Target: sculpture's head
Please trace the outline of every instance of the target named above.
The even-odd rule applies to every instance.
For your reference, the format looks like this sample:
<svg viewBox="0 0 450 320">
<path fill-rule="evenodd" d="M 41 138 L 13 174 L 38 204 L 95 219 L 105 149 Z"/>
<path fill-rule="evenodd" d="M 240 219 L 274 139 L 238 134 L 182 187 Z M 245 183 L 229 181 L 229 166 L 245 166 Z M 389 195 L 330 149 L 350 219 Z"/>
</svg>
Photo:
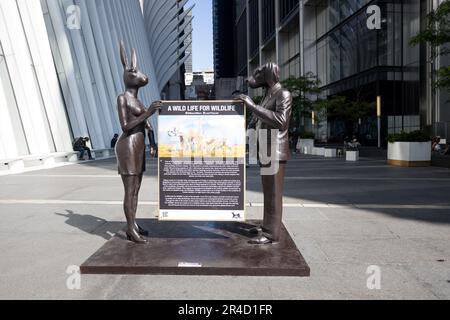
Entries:
<svg viewBox="0 0 450 320">
<path fill-rule="evenodd" d="M 123 76 L 124 82 L 126 87 L 131 88 L 138 88 L 146 86 L 149 82 L 149 78 L 137 68 L 137 56 L 136 51 L 133 47 L 132 51 L 131 62 L 131 66 L 129 66 L 128 59 L 125 47 L 122 41 L 120 47 L 120 52 L 121 60 L 124 70 Z"/>
<path fill-rule="evenodd" d="M 253 74 L 248 80 L 248 85 L 252 88 L 259 88 L 264 87 L 269 88 L 278 83 L 280 79 L 280 70 L 278 65 L 274 63 L 268 63 L 256 69 Z"/>
</svg>

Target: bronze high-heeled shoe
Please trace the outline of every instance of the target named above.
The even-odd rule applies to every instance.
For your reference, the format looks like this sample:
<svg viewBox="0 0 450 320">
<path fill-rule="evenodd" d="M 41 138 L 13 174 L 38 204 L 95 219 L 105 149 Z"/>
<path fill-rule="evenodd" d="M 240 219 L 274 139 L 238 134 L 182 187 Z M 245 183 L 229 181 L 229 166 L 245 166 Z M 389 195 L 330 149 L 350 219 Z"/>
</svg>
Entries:
<svg viewBox="0 0 450 320">
<path fill-rule="evenodd" d="M 137 230 L 139 235 L 144 236 L 146 236 L 146 238 L 149 234 L 149 232 L 137 224 L 136 223 Z"/>
<path fill-rule="evenodd" d="M 140 234 L 129 233 L 127 230 L 126 234 L 127 236 L 127 240 L 133 242 L 137 244 L 144 244 L 148 243 L 148 241 L 140 236 L 138 235 Z"/>
<path fill-rule="evenodd" d="M 272 244 L 273 242 L 273 241 L 265 236 L 261 235 L 256 238 L 253 239 L 247 242 L 250 244 L 255 245 L 263 245 Z"/>
<path fill-rule="evenodd" d="M 248 232 L 253 235 L 257 235 L 262 233 L 263 232 L 263 228 L 259 226 L 255 226 L 250 229 L 248 229 Z"/>
</svg>

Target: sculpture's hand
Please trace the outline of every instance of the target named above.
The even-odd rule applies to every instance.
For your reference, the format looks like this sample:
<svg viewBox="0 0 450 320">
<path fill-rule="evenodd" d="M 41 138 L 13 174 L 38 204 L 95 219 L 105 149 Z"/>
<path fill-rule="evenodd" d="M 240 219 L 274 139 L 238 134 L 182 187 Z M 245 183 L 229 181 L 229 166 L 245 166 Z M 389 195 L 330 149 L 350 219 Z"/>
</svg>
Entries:
<svg viewBox="0 0 450 320">
<path fill-rule="evenodd" d="M 253 109 L 257 106 L 256 105 L 252 99 L 248 96 L 243 94 L 239 94 L 241 95 L 236 96 L 236 99 L 243 101 L 246 106 L 251 109 Z"/>
<path fill-rule="evenodd" d="M 147 113 L 149 117 L 151 116 L 161 109 L 162 105 L 162 102 L 160 101 L 156 101 L 147 109 Z"/>
</svg>

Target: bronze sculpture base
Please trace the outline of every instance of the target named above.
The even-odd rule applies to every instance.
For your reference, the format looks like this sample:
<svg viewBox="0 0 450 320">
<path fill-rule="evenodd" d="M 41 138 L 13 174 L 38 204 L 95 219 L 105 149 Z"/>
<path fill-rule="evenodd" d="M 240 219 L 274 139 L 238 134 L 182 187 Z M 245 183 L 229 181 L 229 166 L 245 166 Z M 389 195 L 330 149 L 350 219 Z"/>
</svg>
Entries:
<svg viewBox="0 0 450 320">
<path fill-rule="evenodd" d="M 260 225 L 261 221 L 250 221 L 249 224 L 217 222 L 159 222 L 155 220 L 142 220 L 138 223 L 144 228 L 149 231 L 148 244 L 135 244 L 126 240 L 125 232 L 121 231 L 101 248 L 81 266 L 81 274 L 88 274 L 181 275 L 226 276 L 285 276 L 306 277 L 310 276 L 310 269 L 284 226 L 281 233 L 280 241 L 275 244 L 256 246 L 247 242 L 256 236 L 249 232 L 253 225 Z"/>
</svg>

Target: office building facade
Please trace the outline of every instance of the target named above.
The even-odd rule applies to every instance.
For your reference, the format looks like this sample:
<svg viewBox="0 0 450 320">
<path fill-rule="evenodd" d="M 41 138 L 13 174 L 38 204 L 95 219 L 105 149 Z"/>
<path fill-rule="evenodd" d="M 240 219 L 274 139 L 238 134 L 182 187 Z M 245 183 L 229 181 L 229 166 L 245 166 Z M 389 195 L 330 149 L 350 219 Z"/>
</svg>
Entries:
<svg viewBox="0 0 450 320">
<path fill-rule="evenodd" d="M 234 6 L 233 1 L 225 0 L 213 0 L 213 30 L 214 52 L 214 65 L 215 77 L 219 79 L 222 78 L 232 78 L 235 76 L 234 67 L 234 62 L 235 42 L 233 29 L 234 27 Z"/>
<path fill-rule="evenodd" d="M 187 28 L 189 32 L 189 33 L 185 41 L 188 45 L 185 54 L 188 56 L 184 64 L 185 64 L 185 72 L 189 74 L 193 73 L 193 48 L 192 44 L 193 40 L 192 31 L 193 31 L 192 22 L 192 15 L 193 17 L 192 10 L 188 13 L 188 18 L 190 21 Z"/>
<path fill-rule="evenodd" d="M 247 77 L 257 67 L 271 61 L 280 64 L 282 80 L 310 73 L 317 75 L 321 82 L 322 97 L 344 96 L 351 100 L 359 99 L 380 105 L 382 124 L 382 142 L 388 133 L 414 130 L 429 127 L 443 136 L 447 130 L 450 116 L 447 93 L 432 90 L 430 74 L 432 66 L 427 59 L 427 45 L 410 46 L 410 39 L 424 27 L 426 14 L 438 5 L 439 1 L 411 0 L 363 0 L 234 0 L 234 30 L 236 48 L 234 66 L 235 76 Z M 373 112 L 359 122 L 359 131 L 365 143 L 376 146 L 378 140 L 377 123 L 377 107 Z M 316 126 L 318 138 L 344 140 L 345 123 L 330 119 Z M 373 29 L 368 27 L 368 20 L 374 13 L 372 5 L 380 9 L 380 25 Z M 302 124 L 305 130 L 312 130 L 313 119 L 303 119 Z M 445 65 L 449 62 L 442 58 L 433 65 Z M 261 90 L 248 90 L 254 96 L 262 94 Z"/>
</svg>

